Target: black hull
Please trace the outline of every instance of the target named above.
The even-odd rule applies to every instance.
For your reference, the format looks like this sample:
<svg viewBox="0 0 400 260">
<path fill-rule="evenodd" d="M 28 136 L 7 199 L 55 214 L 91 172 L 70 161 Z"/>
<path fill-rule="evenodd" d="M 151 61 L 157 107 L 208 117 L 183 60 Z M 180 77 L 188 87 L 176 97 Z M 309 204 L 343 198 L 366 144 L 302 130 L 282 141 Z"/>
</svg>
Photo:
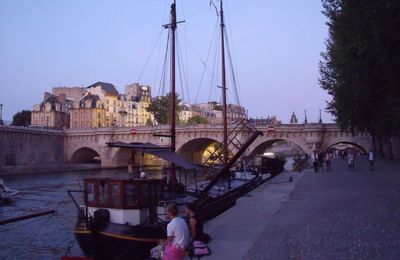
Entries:
<svg viewBox="0 0 400 260">
<path fill-rule="evenodd" d="M 225 211 L 235 205 L 237 199 L 250 191 L 256 187 L 261 184 L 261 177 L 257 176 L 254 179 L 243 185 L 224 194 L 224 195 L 213 198 L 208 198 L 203 202 L 199 208 L 199 212 L 202 212 L 202 218 L 204 221 L 211 220 Z"/>
<path fill-rule="evenodd" d="M 136 226 L 132 226 L 109 223 L 106 228 L 95 231 L 83 231 L 75 230 L 75 237 L 81 249 L 86 256 L 90 256 L 97 260 L 130 259 L 145 259 L 149 257 L 150 249 L 156 246 L 161 241 L 165 239 L 164 229 L 160 226 L 144 226 L 140 225 Z"/>
</svg>

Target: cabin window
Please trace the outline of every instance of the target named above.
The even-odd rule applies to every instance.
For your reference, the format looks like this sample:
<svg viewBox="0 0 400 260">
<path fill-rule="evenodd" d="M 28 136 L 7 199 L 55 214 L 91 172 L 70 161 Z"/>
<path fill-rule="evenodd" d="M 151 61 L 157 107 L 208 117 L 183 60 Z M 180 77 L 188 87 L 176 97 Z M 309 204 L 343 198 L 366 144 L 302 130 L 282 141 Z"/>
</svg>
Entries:
<svg viewBox="0 0 400 260">
<path fill-rule="evenodd" d="M 138 202 L 137 199 L 137 189 L 134 184 L 126 184 L 125 187 L 125 207 L 128 208 L 137 207 Z"/>
<path fill-rule="evenodd" d="M 108 187 L 106 182 L 105 181 L 101 181 L 99 187 L 99 204 L 102 205 L 107 205 L 108 199 Z"/>
<path fill-rule="evenodd" d="M 111 203 L 113 207 L 121 207 L 120 190 L 121 190 L 120 185 L 119 183 L 114 183 L 116 184 L 111 184 Z"/>
<path fill-rule="evenodd" d="M 149 203 L 149 189 L 148 184 L 141 184 L 141 206 L 147 206 Z"/>
<path fill-rule="evenodd" d="M 87 183 L 87 199 L 89 204 L 93 204 L 97 202 L 96 201 L 95 186 L 94 183 Z"/>
</svg>

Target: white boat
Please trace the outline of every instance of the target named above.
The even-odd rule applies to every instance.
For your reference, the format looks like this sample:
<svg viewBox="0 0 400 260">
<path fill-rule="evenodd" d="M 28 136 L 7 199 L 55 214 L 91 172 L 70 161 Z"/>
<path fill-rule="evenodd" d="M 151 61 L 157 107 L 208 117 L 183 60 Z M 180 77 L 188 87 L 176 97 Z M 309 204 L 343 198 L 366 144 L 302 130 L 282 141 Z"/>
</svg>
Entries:
<svg viewBox="0 0 400 260">
<path fill-rule="evenodd" d="M 0 179 L 0 202 L 10 202 L 12 197 L 15 195 L 19 193 L 19 191 L 17 190 L 11 189 L 7 187 L 4 183 L 3 179 Z"/>
</svg>

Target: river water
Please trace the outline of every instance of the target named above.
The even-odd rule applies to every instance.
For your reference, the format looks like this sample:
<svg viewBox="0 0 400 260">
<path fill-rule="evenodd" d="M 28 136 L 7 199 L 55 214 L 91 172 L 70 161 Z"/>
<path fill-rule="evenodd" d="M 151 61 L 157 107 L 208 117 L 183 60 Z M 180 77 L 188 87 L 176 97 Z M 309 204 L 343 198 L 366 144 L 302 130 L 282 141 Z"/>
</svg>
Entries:
<svg viewBox="0 0 400 260">
<path fill-rule="evenodd" d="M 0 226 L 0 259 L 28 259 L 32 260 L 37 259 L 43 260 L 48 259 L 59 259 L 66 254 L 68 248 L 70 248 L 69 255 L 80 256 L 82 253 L 77 244 L 73 235 L 73 231 L 76 219 L 76 208 L 72 201 L 68 195 L 66 190 L 80 189 L 80 184 L 83 178 L 92 177 L 128 177 L 127 170 L 102 170 L 92 171 L 33 174 L 14 175 L 0 176 L 9 188 L 20 190 L 20 193 L 13 197 L 13 203 L 9 205 L 0 205 L 0 220 L 11 218 L 32 213 L 56 209 L 56 213 L 16 222 Z M 293 160 L 289 160 L 284 168 L 290 168 Z M 155 170 L 145 170 L 149 174 L 154 174 Z M 79 194 L 74 197 L 79 199 Z"/>
<path fill-rule="evenodd" d="M 76 218 L 76 207 L 68 196 L 67 189 L 80 189 L 79 181 L 86 177 L 117 177 L 128 176 L 125 170 L 101 170 L 97 171 L 52 173 L 40 174 L 0 176 L 9 188 L 16 189 L 21 192 L 15 196 L 11 205 L 0 205 L 0 220 L 41 211 L 56 209 L 56 213 L 4 225 L 0 226 L 0 259 L 60 259 L 66 252 L 69 245 L 71 248 L 71 255 L 82 255 L 80 250 L 75 241 L 73 234 L 73 230 Z"/>
</svg>

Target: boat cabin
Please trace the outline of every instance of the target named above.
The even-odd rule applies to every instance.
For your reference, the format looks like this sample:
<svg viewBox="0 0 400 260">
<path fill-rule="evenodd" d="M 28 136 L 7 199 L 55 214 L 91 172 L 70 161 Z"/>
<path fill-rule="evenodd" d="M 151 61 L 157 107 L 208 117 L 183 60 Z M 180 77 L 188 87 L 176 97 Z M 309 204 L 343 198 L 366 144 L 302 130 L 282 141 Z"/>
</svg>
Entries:
<svg viewBox="0 0 400 260">
<path fill-rule="evenodd" d="M 101 178 L 89 178 L 84 180 L 85 204 L 89 212 L 92 216 L 97 209 L 106 209 L 110 211 L 110 222 L 120 224 L 138 225 L 150 220 L 156 216 L 158 201 L 162 194 L 161 180 L 157 179 L 123 179 Z"/>
</svg>

